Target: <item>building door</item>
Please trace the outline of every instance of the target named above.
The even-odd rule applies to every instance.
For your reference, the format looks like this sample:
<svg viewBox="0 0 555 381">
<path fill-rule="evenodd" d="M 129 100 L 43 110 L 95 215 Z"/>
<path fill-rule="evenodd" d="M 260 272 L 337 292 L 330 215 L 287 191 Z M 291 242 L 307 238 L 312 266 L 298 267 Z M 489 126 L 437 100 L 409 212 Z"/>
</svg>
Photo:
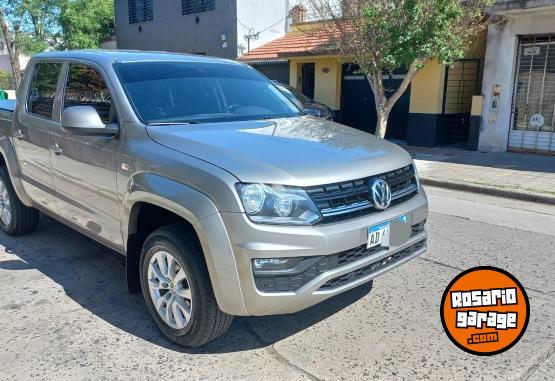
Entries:
<svg viewBox="0 0 555 381">
<path fill-rule="evenodd" d="M 315 89 L 315 63 L 306 63 L 302 64 L 301 71 L 301 81 L 302 93 L 309 97 L 309 98 L 314 99 Z"/>
<path fill-rule="evenodd" d="M 511 129 L 509 135 L 509 149 L 551 153 L 555 152 L 555 35 L 522 37 L 519 44 L 513 97 Z"/>
<path fill-rule="evenodd" d="M 357 65 L 349 64 L 343 66 L 342 90 L 341 97 L 341 122 L 347 125 L 370 133 L 374 133 L 376 128 L 377 118 L 373 93 L 366 77 L 358 72 L 359 69 Z M 410 100 L 410 85 L 394 106 L 389 116 L 386 138 L 405 140 Z M 392 74 L 384 75 L 384 84 L 387 90 L 387 95 L 390 96 L 398 87 L 401 83 L 407 70 L 399 69 Z"/>
<path fill-rule="evenodd" d="M 480 93 L 481 81 L 481 72 L 480 59 L 463 59 L 455 62 L 447 68 L 444 91 L 444 95 L 442 115 L 442 121 L 439 131 L 439 145 L 466 145 L 469 137 L 471 108 L 472 108 L 472 97 Z"/>
</svg>

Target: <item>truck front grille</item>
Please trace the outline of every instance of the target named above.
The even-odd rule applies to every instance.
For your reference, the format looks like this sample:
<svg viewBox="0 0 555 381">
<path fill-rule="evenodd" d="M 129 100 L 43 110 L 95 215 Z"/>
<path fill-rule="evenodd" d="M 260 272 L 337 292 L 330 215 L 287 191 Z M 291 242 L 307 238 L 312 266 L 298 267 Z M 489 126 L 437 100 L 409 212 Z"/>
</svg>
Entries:
<svg viewBox="0 0 555 381">
<path fill-rule="evenodd" d="M 418 191 L 418 186 L 413 165 L 409 165 L 397 170 L 361 179 L 319 186 L 315 186 L 304 188 L 318 208 L 323 218 L 320 223 L 331 223 L 346 220 L 363 216 L 378 212 L 373 206 L 371 198 L 369 185 L 373 179 L 380 178 L 387 182 L 391 189 L 392 195 L 391 207 L 398 205 L 414 197 Z"/>
<path fill-rule="evenodd" d="M 381 246 L 367 249 L 365 244 L 355 248 L 338 253 L 317 258 L 313 265 L 301 273 L 288 275 L 274 275 L 268 276 L 266 275 L 254 274 L 254 278 L 255 284 L 258 290 L 269 293 L 278 292 L 294 292 L 304 285 L 327 271 L 336 269 L 340 267 L 385 250 Z M 424 222 L 413 226 L 413 237 L 424 231 Z M 417 245 L 421 244 L 425 245 L 425 239 L 416 244 L 402 251 L 403 252 Z"/>
</svg>

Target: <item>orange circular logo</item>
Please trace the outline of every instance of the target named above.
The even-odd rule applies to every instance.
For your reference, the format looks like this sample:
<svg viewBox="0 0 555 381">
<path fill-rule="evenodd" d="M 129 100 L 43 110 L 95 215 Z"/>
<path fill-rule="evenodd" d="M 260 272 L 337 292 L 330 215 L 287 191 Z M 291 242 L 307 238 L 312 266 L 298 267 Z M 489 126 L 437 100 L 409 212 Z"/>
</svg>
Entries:
<svg viewBox="0 0 555 381">
<path fill-rule="evenodd" d="M 469 353 L 477 355 L 493 355 L 506 351 L 518 342 L 527 328 L 530 312 L 528 296 L 520 283 L 514 276 L 503 270 L 493 267 L 477 267 L 460 273 L 448 286 L 443 295 L 440 310 L 443 327 L 449 338 L 461 349 Z"/>
</svg>

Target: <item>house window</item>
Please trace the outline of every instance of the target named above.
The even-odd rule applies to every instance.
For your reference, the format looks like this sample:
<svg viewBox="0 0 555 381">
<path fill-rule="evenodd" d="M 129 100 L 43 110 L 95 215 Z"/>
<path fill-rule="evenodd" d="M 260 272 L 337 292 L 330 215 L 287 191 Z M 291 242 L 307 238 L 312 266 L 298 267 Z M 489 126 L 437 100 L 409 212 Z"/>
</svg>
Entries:
<svg viewBox="0 0 555 381">
<path fill-rule="evenodd" d="M 128 0 L 129 23 L 131 24 L 152 21 L 153 19 L 153 0 Z"/>
<path fill-rule="evenodd" d="M 182 15 L 186 15 L 205 12 L 215 10 L 215 0 L 182 0 Z"/>
</svg>

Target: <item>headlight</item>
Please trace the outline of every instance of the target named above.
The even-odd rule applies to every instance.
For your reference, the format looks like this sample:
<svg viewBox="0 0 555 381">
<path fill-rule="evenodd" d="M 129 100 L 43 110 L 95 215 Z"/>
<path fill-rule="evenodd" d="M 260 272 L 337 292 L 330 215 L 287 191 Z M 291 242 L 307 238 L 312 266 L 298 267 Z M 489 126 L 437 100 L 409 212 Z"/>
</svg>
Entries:
<svg viewBox="0 0 555 381">
<path fill-rule="evenodd" d="M 240 198 L 246 213 L 250 220 L 256 223 L 269 224 L 296 225 L 314 225 L 321 217 L 318 210 L 306 192 L 300 188 L 277 185 L 255 184 L 247 184 L 239 183 L 236 186 Z"/>
</svg>

